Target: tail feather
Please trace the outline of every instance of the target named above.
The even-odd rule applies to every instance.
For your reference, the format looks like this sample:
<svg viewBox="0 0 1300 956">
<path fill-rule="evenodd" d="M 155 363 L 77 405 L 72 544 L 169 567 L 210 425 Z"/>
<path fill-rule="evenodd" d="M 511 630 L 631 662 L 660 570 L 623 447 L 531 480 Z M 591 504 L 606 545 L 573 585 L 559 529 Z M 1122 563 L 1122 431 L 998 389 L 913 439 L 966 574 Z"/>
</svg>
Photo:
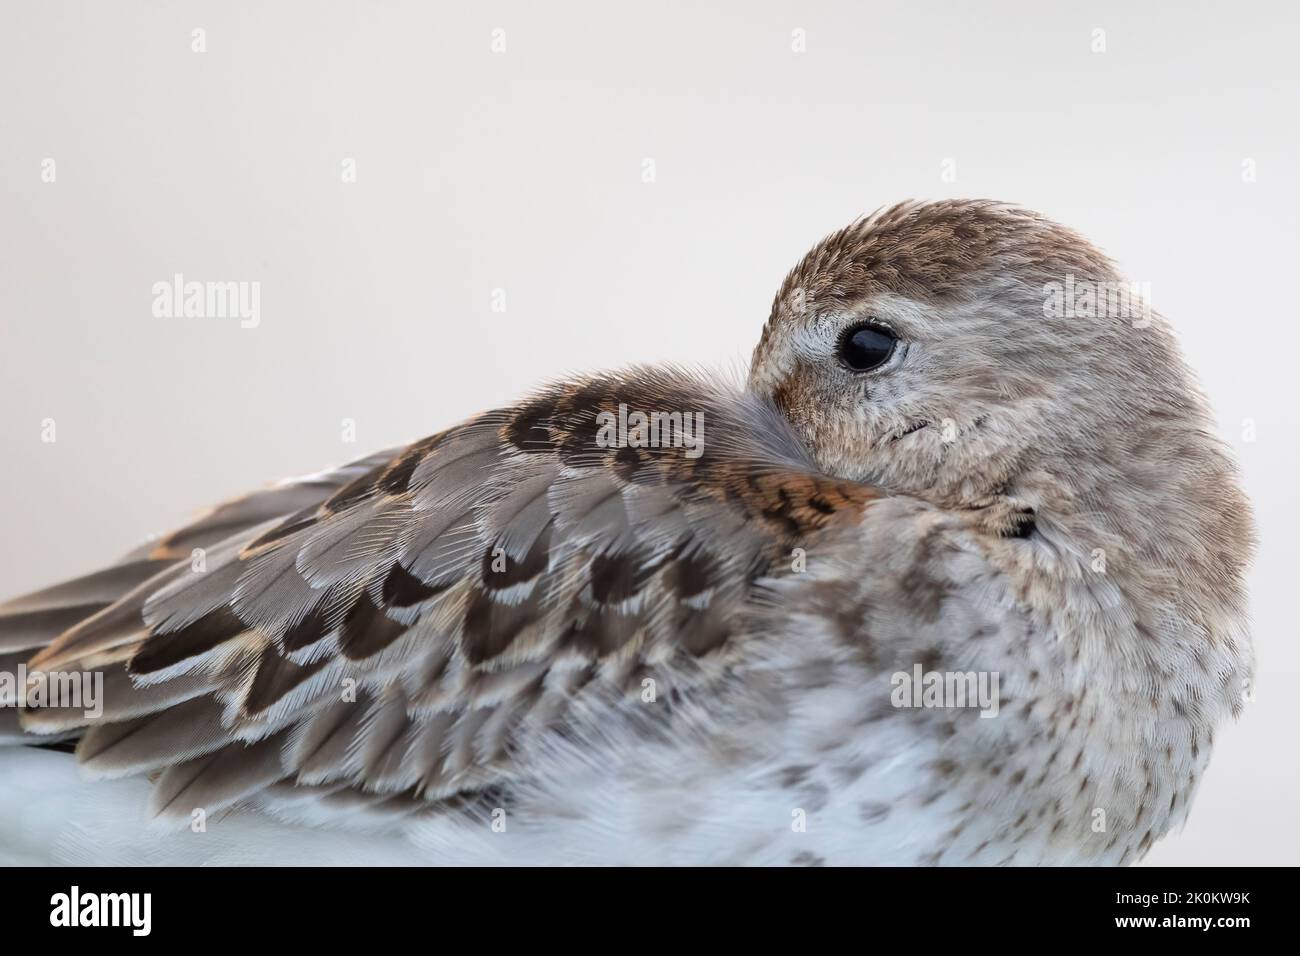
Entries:
<svg viewBox="0 0 1300 956">
<path fill-rule="evenodd" d="M 119 660 L 148 630 L 142 614 L 145 601 L 177 569 L 188 570 L 194 548 L 206 549 L 255 528 L 318 505 L 353 480 L 391 458 L 395 450 L 389 449 L 329 471 L 276 484 L 218 505 L 167 536 L 137 549 L 112 566 L 0 603 L 0 673 L 17 675 L 19 667 L 106 671 L 106 682 L 120 692 L 127 689 L 117 685 L 129 680 Z M 0 700 L 0 743 L 48 743 L 52 738 L 31 733 L 66 735 L 73 729 L 77 714 L 50 706 L 41 714 L 14 706 L 19 702 Z M 140 694 L 127 704 L 128 693 L 114 693 L 109 704 L 115 715 L 145 716 L 161 706 L 202 693 L 202 683 L 182 682 L 163 694 Z"/>
<path fill-rule="evenodd" d="M 0 604 L 0 626 L 8 618 L 40 612 L 94 605 L 103 606 L 116 600 L 122 595 L 172 563 L 172 559 L 157 559 L 145 558 L 125 562 L 64 582 Z"/>
</svg>

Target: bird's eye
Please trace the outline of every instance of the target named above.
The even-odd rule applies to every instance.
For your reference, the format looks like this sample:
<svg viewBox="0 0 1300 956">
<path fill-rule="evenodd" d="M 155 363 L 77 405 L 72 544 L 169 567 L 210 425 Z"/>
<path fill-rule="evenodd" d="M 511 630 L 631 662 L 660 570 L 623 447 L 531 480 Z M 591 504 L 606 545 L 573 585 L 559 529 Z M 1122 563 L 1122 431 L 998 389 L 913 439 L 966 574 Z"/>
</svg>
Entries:
<svg viewBox="0 0 1300 956">
<path fill-rule="evenodd" d="M 850 328 L 840 338 L 837 350 L 838 357 L 845 366 L 854 371 L 863 372 L 878 368 L 890 358 L 897 340 L 891 331 L 877 325 L 867 324 Z"/>
</svg>

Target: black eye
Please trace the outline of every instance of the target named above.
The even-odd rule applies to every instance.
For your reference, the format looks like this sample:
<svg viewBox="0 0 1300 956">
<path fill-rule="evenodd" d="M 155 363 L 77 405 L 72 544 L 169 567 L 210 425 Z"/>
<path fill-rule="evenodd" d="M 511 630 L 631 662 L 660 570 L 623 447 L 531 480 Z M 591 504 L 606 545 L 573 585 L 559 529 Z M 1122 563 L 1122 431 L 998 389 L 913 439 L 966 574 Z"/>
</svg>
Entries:
<svg viewBox="0 0 1300 956">
<path fill-rule="evenodd" d="M 875 325 L 862 325 L 850 329 L 841 336 L 837 351 L 840 361 L 851 370 L 861 372 L 877 368 L 885 363 L 891 355 L 897 340 L 891 331 Z"/>
</svg>

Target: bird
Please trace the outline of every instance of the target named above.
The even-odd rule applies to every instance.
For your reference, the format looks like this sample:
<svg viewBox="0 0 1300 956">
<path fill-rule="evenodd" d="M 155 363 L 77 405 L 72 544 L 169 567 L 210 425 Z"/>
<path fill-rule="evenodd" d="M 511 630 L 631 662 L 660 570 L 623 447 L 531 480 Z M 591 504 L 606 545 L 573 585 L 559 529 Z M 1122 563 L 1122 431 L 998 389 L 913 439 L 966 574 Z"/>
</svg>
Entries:
<svg viewBox="0 0 1300 956">
<path fill-rule="evenodd" d="M 53 697 L 0 709 L 10 855 L 110 862 L 416 861 L 434 864 L 720 865 L 1128 865 L 1185 821 L 1222 725 L 1241 715 L 1254 674 L 1245 583 L 1256 533 L 1235 464 L 1166 319 L 1145 305 L 1117 310 L 1060 289 L 1131 289 L 1112 261 L 1076 232 L 1017 205 L 988 200 L 905 201 L 862 217 L 816 244 L 782 282 L 744 378 L 668 364 L 573 376 L 421 440 L 226 502 L 104 569 L 0 605 L 0 672 L 103 675 L 99 714 Z"/>
</svg>

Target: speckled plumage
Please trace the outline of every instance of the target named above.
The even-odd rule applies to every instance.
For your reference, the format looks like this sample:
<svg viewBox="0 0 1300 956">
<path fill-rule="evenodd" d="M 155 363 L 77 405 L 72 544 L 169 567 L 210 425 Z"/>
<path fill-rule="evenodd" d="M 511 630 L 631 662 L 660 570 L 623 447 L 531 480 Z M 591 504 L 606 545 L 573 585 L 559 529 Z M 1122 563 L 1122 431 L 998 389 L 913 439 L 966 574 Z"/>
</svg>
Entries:
<svg viewBox="0 0 1300 956">
<path fill-rule="evenodd" d="M 188 822 L 195 809 L 261 811 L 280 822 L 378 830 L 432 862 L 1129 863 L 1184 818 L 1220 722 L 1238 709 L 1251 664 L 1241 580 L 1252 550 L 1249 510 L 1165 323 L 1045 318 L 1042 285 L 1064 276 L 1117 281 L 1113 266 L 1080 237 L 1035 215 L 993 202 L 904 204 L 858 222 L 817 245 L 783 284 L 742 390 L 681 370 L 640 368 L 563 383 L 422 441 L 228 503 L 112 569 L 0 606 L 0 668 L 105 671 L 106 713 L 91 725 L 72 709 L 26 709 L 14 740 L 74 739 L 81 767 L 98 777 L 153 775 L 152 813 Z M 999 674 L 999 715 L 989 720 L 970 708 L 897 708 L 891 701 L 891 674 L 923 670 Z M 619 408 L 703 414 L 703 453 L 601 444 L 597 416 Z M 901 343 L 887 365 L 863 375 L 837 365 L 833 350 L 844 329 L 867 318 L 893 330 Z"/>
</svg>

